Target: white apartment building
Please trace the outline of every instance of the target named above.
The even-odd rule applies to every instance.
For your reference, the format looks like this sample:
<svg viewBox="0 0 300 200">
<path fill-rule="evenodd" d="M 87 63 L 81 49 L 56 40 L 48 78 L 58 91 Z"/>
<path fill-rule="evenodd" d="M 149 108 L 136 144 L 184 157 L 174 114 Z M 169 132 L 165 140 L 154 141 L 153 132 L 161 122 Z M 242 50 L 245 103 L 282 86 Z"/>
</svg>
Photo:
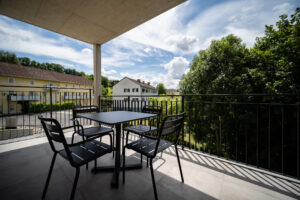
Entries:
<svg viewBox="0 0 300 200">
<path fill-rule="evenodd" d="M 145 82 L 140 80 L 140 79 L 135 80 L 127 77 L 122 78 L 117 84 L 113 86 L 113 99 L 116 100 L 127 100 L 128 97 L 125 96 L 134 96 L 129 98 L 132 101 L 138 100 L 141 101 L 148 101 L 149 97 L 146 96 L 154 95 L 158 95 L 158 92 L 156 88 L 150 85 L 150 82 L 145 83 Z M 140 97 L 135 97 L 135 96 L 139 96 Z"/>
</svg>

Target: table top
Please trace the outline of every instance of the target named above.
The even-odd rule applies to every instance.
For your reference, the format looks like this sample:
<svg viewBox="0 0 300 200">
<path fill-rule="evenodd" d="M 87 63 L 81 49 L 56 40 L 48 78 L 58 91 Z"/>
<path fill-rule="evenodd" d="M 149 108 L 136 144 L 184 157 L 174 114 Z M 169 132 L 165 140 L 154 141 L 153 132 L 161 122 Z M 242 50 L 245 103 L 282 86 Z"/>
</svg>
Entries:
<svg viewBox="0 0 300 200">
<path fill-rule="evenodd" d="M 81 117 L 95 121 L 106 124 L 111 125 L 123 123 L 136 120 L 144 119 L 157 116 L 157 114 L 143 113 L 139 112 L 123 111 L 113 111 L 109 112 L 104 112 L 94 113 L 82 114 L 78 114 L 78 117 Z"/>
</svg>

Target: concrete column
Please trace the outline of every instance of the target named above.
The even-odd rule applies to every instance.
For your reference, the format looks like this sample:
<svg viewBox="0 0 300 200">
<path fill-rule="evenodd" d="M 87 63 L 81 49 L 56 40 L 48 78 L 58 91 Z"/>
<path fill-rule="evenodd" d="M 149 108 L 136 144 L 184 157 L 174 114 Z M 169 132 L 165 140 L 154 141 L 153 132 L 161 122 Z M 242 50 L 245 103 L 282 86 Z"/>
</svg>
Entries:
<svg viewBox="0 0 300 200">
<path fill-rule="evenodd" d="M 102 87 L 101 86 L 101 45 L 99 44 L 94 44 L 93 47 L 93 52 L 94 70 L 94 95 L 95 105 L 99 106 L 99 104 L 98 97 L 100 96 Z M 101 112 L 101 107 L 100 110 Z"/>
</svg>

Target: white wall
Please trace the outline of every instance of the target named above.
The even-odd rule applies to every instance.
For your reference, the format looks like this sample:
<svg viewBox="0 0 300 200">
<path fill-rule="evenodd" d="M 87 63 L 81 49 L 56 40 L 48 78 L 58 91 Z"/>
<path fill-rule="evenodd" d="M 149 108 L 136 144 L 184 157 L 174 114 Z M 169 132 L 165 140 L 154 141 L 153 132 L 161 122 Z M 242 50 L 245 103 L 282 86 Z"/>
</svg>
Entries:
<svg viewBox="0 0 300 200">
<path fill-rule="evenodd" d="M 120 100 L 125 98 L 127 97 L 116 97 L 114 96 L 123 95 L 129 96 L 134 95 L 141 95 L 141 89 L 140 85 L 137 84 L 130 80 L 126 78 L 125 78 L 120 81 L 120 82 L 113 86 L 113 94 L 114 100 Z M 132 88 L 138 88 L 139 91 L 137 92 L 132 92 Z M 130 92 L 128 92 L 124 93 L 124 88 L 129 88 L 130 90 Z"/>
<path fill-rule="evenodd" d="M 117 84 L 113 86 L 113 99 L 116 100 L 122 100 L 127 97 L 116 97 L 114 96 L 123 95 L 130 96 L 134 95 L 143 96 L 158 95 L 157 90 L 154 92 L 149 92 L 147 93 L 142 91 L 143 88 L 139 85 L 127 78 L 124 78 Z M 133 87 L 134 88 L 138 88 L 140 90 L 137 92 L 132 92 Z M 129 88 L 130 90 L 130 92 L 125 92 L 124 94 L 124 88 Z M 138 98 L 139 102 L 140 101 L 143 99 L 140 97 L 133 97 L 130 99 L 134 98 Z M 143 98 L 146 102 L 149 97 L 144 97 L 146 98 Z M 145 88 L 143 89 L 147 89 L 149 91 L 154 89 Z"/>
</svg>

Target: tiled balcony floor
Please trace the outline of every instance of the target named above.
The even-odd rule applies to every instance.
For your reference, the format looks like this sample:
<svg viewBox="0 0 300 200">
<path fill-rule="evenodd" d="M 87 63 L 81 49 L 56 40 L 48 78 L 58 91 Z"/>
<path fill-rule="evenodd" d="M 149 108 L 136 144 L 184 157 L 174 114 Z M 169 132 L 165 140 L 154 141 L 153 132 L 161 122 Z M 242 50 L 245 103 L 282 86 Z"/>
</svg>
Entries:
<svg viewBox="0 0 300 200">
<path fill-rule="evenodd" d="M 154 163 L 155 175 L 159 200 L 196 199 L 260 199 L 264 200 L 271 199 L 300 199 L 300 181 L 291 179 L 288 181 L 271 175 L 267 172 L 260 170 L 250 169 L 240 164 L 230 162 L 207 155 L 190 151 L 180 151 L 182 166 L 185 181 L 184 185 L 180 180 L 180 175 L 175 153 L 173 148 L 169 148 L 163 155 L 159 155 Z M 52 156 L 52 153 L 45 137 L 0 145 L 0 200 L 27 199 L 41 199 L 42 193 Z M 121 182 L 122 178 L 120 173 L 120 185 L 119 189 L 113 189 L 109 186 L 112 175 L 110 172 L 94 174 L 82 167 L 78 183 L 75 199 L 89 199 L 87 200 L 99 199 L 103 200 L 108 199 L 149 200 L 154 198 L 150 172 L 145 163 L 143 169 L 127 171 L 125 186 Z M 70 166 L 68 162 L 58 156 L 50 182 L 46 199 L 68 199 L 70 194 L 75 174 L 75 169 Z M 112 155 L 108 155 L 98 160 L 99 165 L 105 165 L 113 163 Z M 128 151 L 127 163 L 139 161 L 139 155 Z M 94 164 L 90 163 L 90 168 Z"/>
</svg>

